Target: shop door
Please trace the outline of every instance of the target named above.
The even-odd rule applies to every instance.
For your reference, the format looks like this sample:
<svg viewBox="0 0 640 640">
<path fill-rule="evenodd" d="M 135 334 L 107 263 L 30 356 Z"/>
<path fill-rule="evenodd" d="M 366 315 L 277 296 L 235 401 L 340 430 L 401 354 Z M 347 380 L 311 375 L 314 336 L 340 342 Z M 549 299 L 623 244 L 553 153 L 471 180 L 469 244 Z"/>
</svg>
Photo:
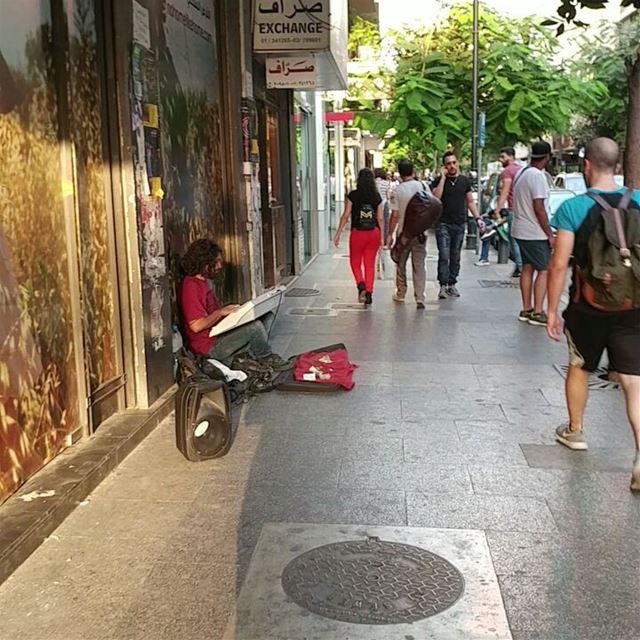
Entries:
<svg viewBox="0 0 640 640">
<path fill-rule="evenodd" d="M 281 123 L 281 115 L 278 109 L 267 103 L 262 103 L 260 107 L 261 133 L 261 164 L 260 168 L 262 191 L 262 220 L 265 287 L 275 286 L 291 273 L 292 240 L 289 202 L 290 198 L 285 189 L 288 182 L 285 176 L 288 165 L 282 162 L 285 156 L 282 151 L 284 132 Z"/>
</svg>

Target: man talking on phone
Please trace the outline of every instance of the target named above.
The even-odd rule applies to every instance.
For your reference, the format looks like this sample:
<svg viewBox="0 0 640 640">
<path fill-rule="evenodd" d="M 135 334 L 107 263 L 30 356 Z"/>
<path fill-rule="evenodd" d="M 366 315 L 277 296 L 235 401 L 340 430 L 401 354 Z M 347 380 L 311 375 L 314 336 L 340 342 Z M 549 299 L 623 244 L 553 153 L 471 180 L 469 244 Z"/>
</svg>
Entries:
<svg viewBox="0 0 640 640">
<path fill-rule="evenodd" d="M 461 252 L 466 230 L 468 211 L 472 213 L 477 223 L 481 220 L 473 197 L 471 184 L 468 178 L 460 174 L 457 158 L 453 151 L 449 151 L 444 154 L 443 161 L 444 165 L 441 175 L 435 179 L 431 186 L 432 194 L 442 201 L 442 215 L 436 229 L 436 236 L 439 255 L 438 268 L 438 279 L 440 286 L 439 299 L 445 299 L 449 297 L 461 297 L 456 285 L 460 270 Z"/>
</svg>

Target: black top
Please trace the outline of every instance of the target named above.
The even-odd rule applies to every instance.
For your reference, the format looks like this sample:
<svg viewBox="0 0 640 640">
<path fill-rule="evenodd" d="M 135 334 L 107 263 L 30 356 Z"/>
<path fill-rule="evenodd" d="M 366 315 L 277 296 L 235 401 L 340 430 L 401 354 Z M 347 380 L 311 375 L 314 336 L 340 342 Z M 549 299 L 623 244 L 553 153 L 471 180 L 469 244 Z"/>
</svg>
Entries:
<svg viewBox="0 0 640 640">
<path fill-rule="evenodd" d="M 468 213 L 467 201 L 466 194 L 471 191 L 471 184 L 469 179 L 463 175 L 459 175 L 454 178 L 447 177 L 441 199 L 443 207 L 442 215 L 439 222 L 450 224 L 466 224 Z M 431 187 L 432 191 L 439 185 L 440 179 L 438 176 L 432 183 Z"/>
<path fill-rule="evenodd" d="M 348 199 L 352 202 L 351 221 L 351 228 L 359 230 L 372 230 L 378 227 L 376 212 L 377 208 L 383 199 L 378 194 L 374 202 L 371 202 L 371 198 L 364 199 L 357 189 L 348 193 Z"/>
</svg>

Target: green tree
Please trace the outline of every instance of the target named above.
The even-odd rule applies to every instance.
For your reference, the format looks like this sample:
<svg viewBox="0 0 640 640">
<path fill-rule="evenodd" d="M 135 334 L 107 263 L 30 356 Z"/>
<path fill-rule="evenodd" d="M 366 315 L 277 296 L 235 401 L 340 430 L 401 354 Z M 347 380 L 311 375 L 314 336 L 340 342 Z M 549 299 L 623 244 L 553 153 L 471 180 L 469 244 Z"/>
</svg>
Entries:
<svg viewBox="0 0 640 640">
<path fill-rule="evenodd" d="M 602 82 L 613 81 L 617 86 L 611 85 L 608 93 L 609 101 L 603 100 L 602 109 L 610 111 L 613 116 L 620 115 L 620 99 L 624 107 L 625 120 L 624 161 L 625 183 L 635 188 L 640 188 L 640 18 L 636 12 L 632 17 L 614 27 L 614 32 L 609 48 L 605 45 L 603 53 L 609 67 Z M 546 20 L 546 24 L 558 24 L 557 33 L 563 33 L 566 24 L 575 24 L 579 26 L 587 26 L 576 18 L 577 8 L 602 9 L 608 4 L 608 0 L 562 0 L 557 12 L 559 18 Z M 587 114 L 586 123 L 594 126 L 593 133 L 600 134 L 598 125 L 607 122 L 601 119 L 590 120 Z M 633 6 L 640 9 L 640 0 L 622 0 L 621 6 Z M 598 68 L 601 63 L 601 59 L 595 58 L 594 77 L 601 72 Z M 622 78 L 618 75 L 622 66 L 624 71 Z M 620 136 L 610 135 L 616 139 Z"/>
<path fill-rule="evenodd" d="M 418 162 L 426 162 L 435 150 L 439 154 L 451 146 L 463 155 L 468 154 L 471 129 L 472 5 L 464 4 L 453 7 L 443 21 L 432 28 L 396 34 L 393 48 L 396 63 L 391 104 L 387 112 L 372 112 L 362 119 L 361 124 L 380 133 L 391 129 L 393 136 L 388 148 L 395 152 L 403 152 Z M 597 83 L 585 84 L 552 63 L 558 41 L 532 19 L 513 20 L 483 8 L 480 21 L 479 42 L 481 65 L 479 92 L 479 104 L 487 119 L 487 149 L 492 153 L 502 146 L 520 141 L 525 142 L 548 133 L 564 133 L 568 129 L 575 101 L 591 101 L 605 93 Z"/>
<path fill-rule="evenodd" d="M 624 147 L 625 142 L 628 108 L 627 76 L 626 59 L 630 52 L 630 43 L 640 37 L 640 22 L 634 20 L 633 24 L 620 25 L 609 23 L 603 26 L 596 39 L 585 37 L 581 44 L 579 56 L 574 65 L 576 73 L 586 82 L 597 82 L 602 85 L 606 93 L 601 100 L 581 107 L 572 135 L 578 145 L 583 145 L 592 137 L 605 136 L 614 139 Z"/>
</svg>

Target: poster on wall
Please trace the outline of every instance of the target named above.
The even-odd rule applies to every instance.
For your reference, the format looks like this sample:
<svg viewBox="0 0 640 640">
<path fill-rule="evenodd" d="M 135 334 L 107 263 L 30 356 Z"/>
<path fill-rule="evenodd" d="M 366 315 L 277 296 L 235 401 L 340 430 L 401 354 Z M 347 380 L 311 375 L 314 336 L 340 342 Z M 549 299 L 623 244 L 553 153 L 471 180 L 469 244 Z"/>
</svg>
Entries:
<svg viewBox="0 0 640 640">
<path fill-rule="evenodd" d="M 162 89 L 160 104 L 162 117 L 160 123 L 164 172 L 164 192 L 163 209 L 171 275 L 176 283 L 180 275 L 179 262 L 191 242 L 200 237 L 209 237 L 223 244 L 226 238 L 223 199 L 223 177 L 219 66 L 216 38 L 214 4 L 213 0 L 165 0 L 158 51 L 159 73 Z"/>
<path fill-rule="evenodd" d="M 136 20 L 148 23 L 149 18 L 146 9 L 136 14 L 135 8 L 138 3 L 134 1 L 134 36 L 137 28 L 140 33 L 132 49 L 132 76 L 134 89 L 132 99 L 132 130 L 135 143 L 134 147 L 135 179 L 140 247 L 140 257 L 144 304 L 146 312 L 146 334 L 152 351 L 157 352 L 167 346 L 168 324 L 168 310 L 164 305 L 164 291 L 166 271 L 165 243 L 162 204 L 164 193 L 162 189 L 162 167 L 159 129 L 158 86 L 153 54 L 137 41 L 145 38 L 144 24 L 136 26 Z"/>
<path fill-rule="evenodd" d="M 184 91 L 204 92 L 210 101 L 216 96 L 216 89 L 213 82 L 203 82 L 203 80 L 211 76 L 213 64 L 217 64 L 214 39 L 213 0 L 166 0 L 166 10 L 165 35 L 167 47 L 170 51 L 177 76 Z"/>
<path fill-rule="evenodd" d="M 80 293 L 70 282 L 69 255 L 64 197 L 74 197 L 60 187 L 67 168 L 62 165 L 58 133 L 59 114 L 52 68 L 53 41 L 50 2 L 4 2 L 0 22 L 0 133 L 2 160 L 0 164 L 0 503 L 66 446 L 67 437 L 79 426 L 78 401 L 78 379 L 81 374 L 77 369 L 72 312 L 74 297 Z"/>
</svg>

